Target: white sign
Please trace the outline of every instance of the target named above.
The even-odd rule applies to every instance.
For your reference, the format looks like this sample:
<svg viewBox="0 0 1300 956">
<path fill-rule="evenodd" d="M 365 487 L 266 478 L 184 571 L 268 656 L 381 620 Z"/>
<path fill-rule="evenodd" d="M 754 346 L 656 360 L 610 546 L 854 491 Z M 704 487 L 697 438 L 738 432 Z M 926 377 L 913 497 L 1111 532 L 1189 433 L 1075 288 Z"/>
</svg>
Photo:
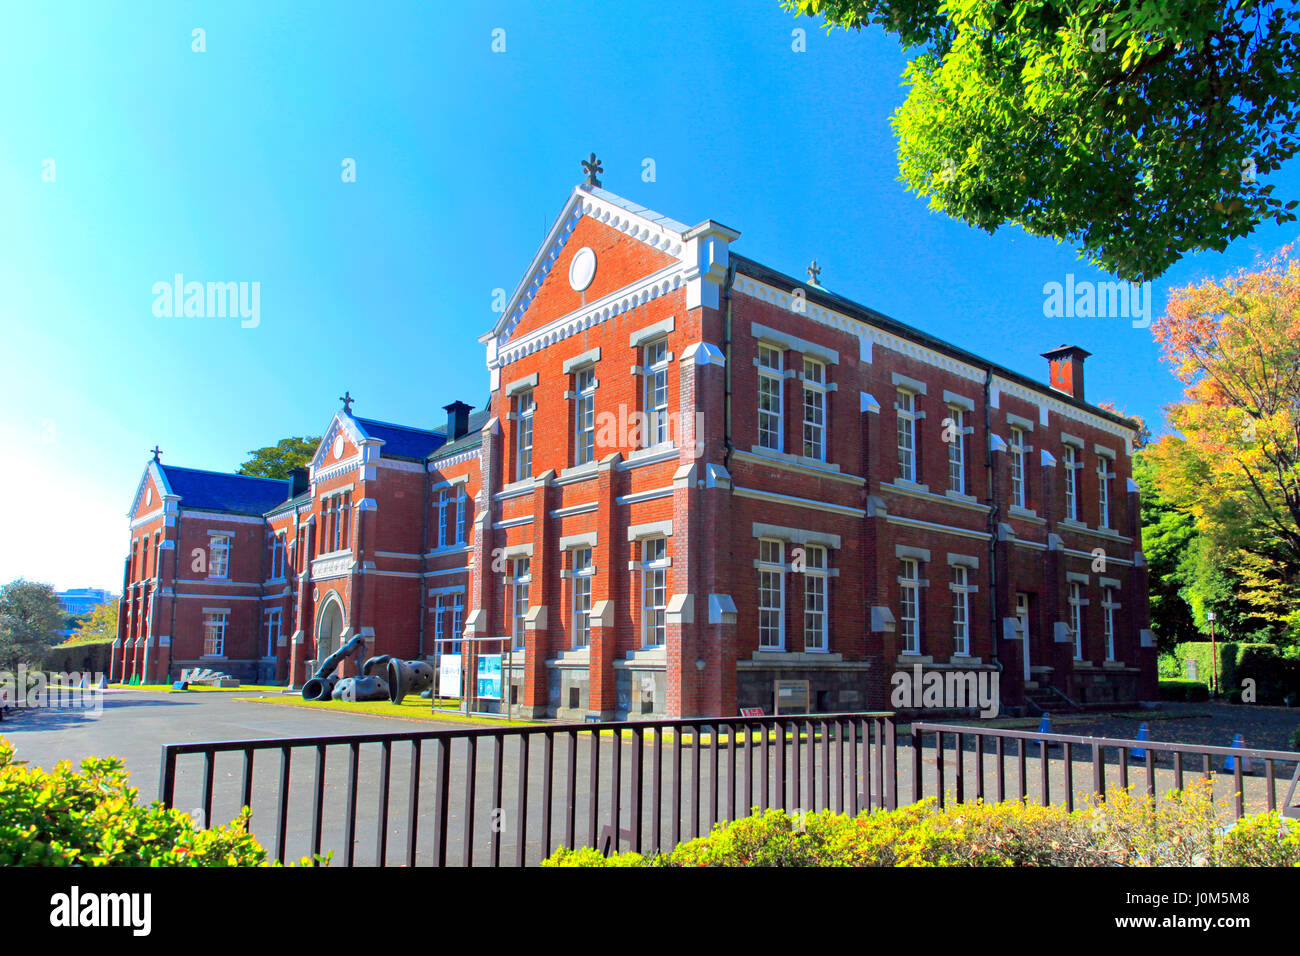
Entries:
<svg viewBox="0 0 1300 956">
<path fill-rule="evenodd" d="M 439 660 L 439 677 L 438 690 L 439 696 L 460 698 L 462 689 L 461 682 L 462 668 L 461 655 L 443 654 Z"/>
</svg>

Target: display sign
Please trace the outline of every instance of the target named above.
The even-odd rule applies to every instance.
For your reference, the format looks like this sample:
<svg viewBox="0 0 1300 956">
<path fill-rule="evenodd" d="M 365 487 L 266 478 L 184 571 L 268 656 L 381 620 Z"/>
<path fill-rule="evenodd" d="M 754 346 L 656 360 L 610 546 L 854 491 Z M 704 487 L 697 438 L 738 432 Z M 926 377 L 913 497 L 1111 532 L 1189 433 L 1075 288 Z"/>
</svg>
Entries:
<svg viewBox="0 0 1300 956">
<path fill-rule="evenodd" d="M 438 692 L 440 697 L 459 698 L 462 692 L 462 660 L 460 654 L 442 654 L 439 660 Z"/>
<path fill-rule="evenodd" d="M 752 707 L 748 708 L 740 708 L 740 714 L 742 717 L 755 718 L 764 716 L 763 708 L 759 707 Z"/>
<path fill-rule="evenodd" d="M 478 655 L 477 676 L 477 698 L 486 699 L 500 700 L 502 696 L 502 655 L 498 654 Z"/>
<path fill-rule="evenodd" d="M 810 682 L 806 680 L 778 680 L 774 681 L 775 689 L 775 714 L 805 714 L 809 712 L 810 694 Z"/>
</svg>

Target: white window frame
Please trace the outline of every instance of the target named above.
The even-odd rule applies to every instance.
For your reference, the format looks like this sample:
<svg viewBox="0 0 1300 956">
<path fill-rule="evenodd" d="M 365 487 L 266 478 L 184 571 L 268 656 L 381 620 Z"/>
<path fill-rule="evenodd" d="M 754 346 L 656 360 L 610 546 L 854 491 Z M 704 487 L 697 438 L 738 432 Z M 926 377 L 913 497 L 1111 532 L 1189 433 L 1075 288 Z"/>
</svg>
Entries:
<svg viewBox="0 0 1300 956">
<path fill-rule="evenodd" d="M 955 441 L 948 443 L 949 490 L 958 494 L 966 494 L 965 469 L 965 437 L 964 420 L 965 410 L 957 406 L 948 406 L 949 413 L 955 433 Z"/>
<path fill-rule="evenodd" d="M 828 441 L 827 412 L 828 399 L 827 364 L 806 356 L 803 361 L 803 428 L 802 451 L 803 457 L 822 461 L 826 461 Z"/>
<path fill-rule="evenodd" d="M 597 383 L 594 366 L 587 366 L 574 371 L 574 465 L 582 465 L 595 460 L 595 392 Z"/>
<path fill-rule="evenodd" d="M 970 599 L 969 570 L 965 565 L 953 565 L 952 570 L 953 579 L 951 589 L 953 593 L 953 622 L 955 654 L 959 656 L 970 656 Z"/>
<path fill-rule="evenodd" d="M 209 539 L 208 570 L 208 577 L 216 579 L 229 579 L 230 559 L 233 544 L 233 534 L 212 534 Z"/>
<path fill-rule="evenodd" d="M 666 645 L 667 571 L 670 566 L 666 536 L 658 535 L 641 539 L 641 564 L 642 576 L 641 599 L 641 644 L 643 648 L 654 648 Z"/>
<path fill-rule="evenodd" d="M 524 650 L 526 643 L 526 618 L 529 608 L 529 595 L 531 580 L 531 558 L 525 557 L 515 557 L 511 568 L 512 598 L 512 632 L 515 650 Z"/>
<path fill-rule="evenodd" d="M 1009 430 L 1008 449 L 1010 456 L 1011 496 L 1012 505 L 1022 508 L 1028 508 L 1027 492 L 1025 443 L 1024 438 L 1024 430 L 1016 426 L 1011 426 Z"/>
<path fill-rule="evenodd" d="M 761 343 L 758 347 L 757 417 L 758 447 L 779 452 L 784 451 L 783 430 L 784 376 L 783 372 L 784 358 L 783 353 L 779 348 Z"/>
<path fill-rule="evenodd" d="M 465 596 L 464 592 L 453 592 L 451 606 L 452 616 L 452 629 L 454 641 L 448 645 L 451 649 L 450 653 L 460 654 L 462 647 L 461 641 L 464 624 Z"/>
<path fill-rule="evenodd" d="M 1070 628 L 1074 643 L 1074 657 L 1076 661 L 1083 660 L 1083 614 L 1084 600 L 1082 596 L 1082 585 L 1078 582 L 1070 582 L 1068 599 L 1070 620 Z"/>
<path fill-rule="evenodd" d="M 571 567 L 571 601 L 573 625 L 572 648 L 578 649 L 590 646 L 592 591 L 595 568 L 593 558 L 593 550 L 590 546 L 570 549 Z"/>
<path fill-rule="evenodd" d="M 1099 502 L 1099 515 L 1098 528 L 1110 528 L 1109 459 L 1102 455 L 1097 455 L 1098 465 L 1097 472 L 1099 480 L 1098 496 Z"/>
<path fill-rule="evenodd" d="M 806 544 L 804 548 L 804 651 L 821 653 L 829 651 L 829 628 L 830 598 L 829 549 L 822 545 Z"/>
<path fill-rule="evenodd" d="M 670 441 L 668 403 L 668 371 L 670 364 L 666 338 L 660 338 L 642 346 L 643 368 L 643 406 L 645 421 L 645 432 L 643 438 L 643 447 L 653 447 Z"/>
<path fill-rule="evenodd" d="M 1066 443 L 1063 455 L 1065 505 L 1065 517 L 1070 520 L 1078 521 L 1077 466 L 1077 452 L 1074 446 Z"/>
<path fill-rule="evenodd" d="M 516 421 L 515 480 L 523 480 L 531 477 L 533 460 L 533 421 L 536 405 L 533 399 L 533 389 L 527 389 L 514 396 Z"/>
<path fill-rule="evenodd" d="M 760 651 L 785 651 L 785 575 L 787 568 L 785 561 L 785 543 L 779 539 L 758 538 L 758 647 Z"/>
<path fill-rule="evenodd" d="M 897 418 L 896 441 L 898 453 L 899 475 L 900 480 L 918 483 L 916 444 L 917 423 L 916 410 L 916 402 L 917 394 L 907 389 L 899 388 L 896 393 L 896 406 Z"/>
<path fill-rule="evenodd" d="M 270 569 L 270 580 L 275 581 L 285 580 L 285 560 L 286 556 L 285 537 L 283 531 L 272 534 Z"/>
<path fill-rule="evenodd" d="M 283 613 L 281 609 L 267 610 L 264 615 L 268 644 L 268 649 L 265 657 L 272 658 L 277 657 L 277 649 L 283 626 Z"/>
<path fill-rule="evenodd" d="M 912 558 L 901 558 L 900 577 L 899 631 L 902 642 L 902 654 L 920 654 L 920 620 L 921 598 L 919 560 Z"/>
<path fill-rule="evenodd" d="M 204 612 L 203 616 L 204 632 L 204 657 L 225 657 L 225 642 L 229 616 L 228 612 Z"/>
<path fill-rule="evenodd" d="M 1106 586 L 1103 590 L 1103 618 L 1107 661 L 1115 661 L 1115 611 L 1119 605 L 1114 602 L 1114 589 Z"/>
</svg>

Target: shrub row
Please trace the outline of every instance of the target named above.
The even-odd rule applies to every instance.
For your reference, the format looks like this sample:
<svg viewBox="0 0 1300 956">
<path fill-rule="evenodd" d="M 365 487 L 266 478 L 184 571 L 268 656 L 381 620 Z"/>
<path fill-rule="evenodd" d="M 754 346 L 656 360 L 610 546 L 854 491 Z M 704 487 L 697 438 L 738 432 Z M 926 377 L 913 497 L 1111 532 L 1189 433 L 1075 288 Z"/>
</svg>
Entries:
<svg viewBox="0 0 1300 956">
<path fill-rule="evenodd" d="M 0 866 L 269 866 L 266 852 L 247 830 L 249 808 L 227 825 L 201 830 L 185 812 L 164 808 L 160 803 L 137 806 L 138 790 L 128 787 L 128 775 L 118 758 L 86 758 L 78 773 L 67 760 L 59 763 L 52 772 L 15 764 L 12 744 L 0 737 Z M 328 862 L 328 856 L 300 861 L 304 865 Z"/>
<path fill-rule="evenodd" d="M 1300 658 L 1282 653 L 1276 645 L 1228 641 L 1217 643 L 1218 659 L 1217 670 L 1220 690 L 1240 703 L 1243 680 L 1252 679 L 1255 683 L 1256 703 L 1281 703 L 1288 700 L 1293 704 L 1300 700 Z M 1197 641 L 1178 644 L 1174 649 L 1174 656 L 1180 666 L 1180 676 L 1186 674 L 1187 661 L 1196 661 L 1197 680 L 1212 684 L 1215 673 L 1214 643 Z"/>
<path fill-rule="evenodd" d="M 1209 699 L 1209 687 L 1205 682 L 1189 679 L 1174 678 L 1158 680 L 1160 700 L 1169 701 L 1204 701 Z"/>
<path fill-rule="evenodd" d="M 1101 805 L 1073 811 L 1014 802 L 961 804 L 939 809 L 932 798 L 894 811 L 867 811 L 855 817 L 826 811 L 798 816 L 776 809 L 715 827 L 711 833 L 656 856 L 624 853 L 605 858 L 596 849 L 559 850 L 542 865 L 556 867 L 619 866 L 822 866 L 849 867 L 936 866 L 1300 866 L 1300 824 L 1272 812 L 1246 817 L 1228 827 L 1228 807 L 1216 805 L 1202 780 L 1187 790 L 1170 792 L 1160 801 L 1113 791 Z"/>
</svg>

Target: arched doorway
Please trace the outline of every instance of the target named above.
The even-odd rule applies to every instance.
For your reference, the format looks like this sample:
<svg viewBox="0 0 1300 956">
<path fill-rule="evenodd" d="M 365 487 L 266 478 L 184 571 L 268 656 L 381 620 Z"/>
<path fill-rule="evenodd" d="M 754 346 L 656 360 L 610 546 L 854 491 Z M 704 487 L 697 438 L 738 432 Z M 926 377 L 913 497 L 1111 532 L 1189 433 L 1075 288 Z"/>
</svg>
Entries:
<svg viewBox="0 0 1300 956">
<path fill-rule="evenodd" d="M 322 606 L 316 629 L 316 656 L 317 666 L 332 654 L 337 651 L 340 645 L 340 636 L 343 629 L 343 611 L 336 594 L 331 592 Z"/>
</svg>

